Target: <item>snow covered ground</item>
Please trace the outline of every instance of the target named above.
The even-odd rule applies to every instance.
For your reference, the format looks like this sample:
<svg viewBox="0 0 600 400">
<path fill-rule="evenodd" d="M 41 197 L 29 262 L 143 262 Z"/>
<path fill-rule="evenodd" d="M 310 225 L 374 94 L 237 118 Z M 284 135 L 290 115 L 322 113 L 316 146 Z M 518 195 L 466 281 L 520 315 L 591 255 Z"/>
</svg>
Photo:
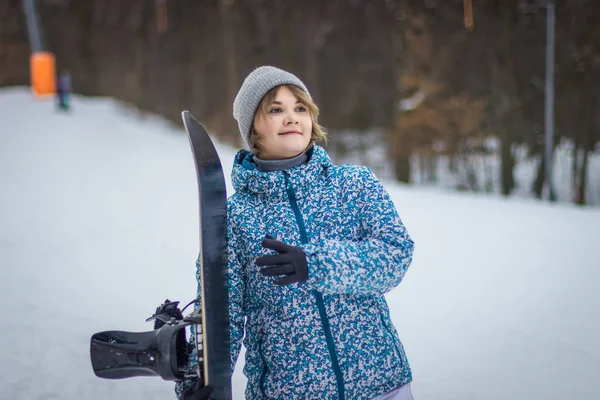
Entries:
<svg viewBox="0 0 600 400">
<path fill-rule="evenodd" d="M 112 381 L 95 378 L 89 359 L 89 338 L 95 332 L 111 329 L 140 331 L 152 329 L 144 321 L 165 298 L 187 301 L 195 296 L 194 274 L 198 240 L 195 173 L 186 137 L 163 120 L 132 115 L 110 100 L 76 98 L 70 115 L 56 113 L 51 101 L 34 100 L 26 88 L 1 89 L 0 94 L 0 302 L 4 312 L 0 321 L 0 399 L 134 399 L 147 400 L 172 398 L 172 384 L 153 377 Z M 563 204 L 551 205 L 524 199 L 511 199 L 407 187 L 385 182 L 416 245 L 415 261 L 402 284 L 387 295 L 395 322 L 413 367 L 415 399 L 524 399 L 599 399 L 600 366 L 600 295 L 596 288 L 600 279 L 600 210 Z M 239 362 L 233 383 L 237 400 L 243 398 L 244 382 Z M 235 149 L 218 146 L 228 177 Z"/>
</svg>

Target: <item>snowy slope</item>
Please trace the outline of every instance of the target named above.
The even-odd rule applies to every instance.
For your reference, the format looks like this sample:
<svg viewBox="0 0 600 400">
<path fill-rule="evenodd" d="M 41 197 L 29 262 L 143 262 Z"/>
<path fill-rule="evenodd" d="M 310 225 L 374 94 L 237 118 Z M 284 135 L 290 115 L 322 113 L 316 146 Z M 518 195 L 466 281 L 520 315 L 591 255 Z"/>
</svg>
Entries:
<svg viewBox="0 0 600 400">
<path fill-rule="evenodd" d="M 26 89 L 16 88 L 0 90 L 0 302 L 5 310 L 0 327 L 0 399 L 172 399 L 172 384 L 153 377 L 113 381 L 98 379 L 93 374 L 89 360 L 89 337 L 95 332 L 111 329 L 140 331 L 152 329 L 144 321 L 165 298 L 187 301 L 195 296 L 194 270 L 198 243 L 195 174 L 187 140 L 181 132 L 156 117 L 142 119 L 125 111 L 111 100 L 75 98 L 71 115 L 57 114 L 51 102 L 33 100 Z M 547 205 L 532 201 L 447 193 L 431 189 L 409 188 L 385 182 L 416 244 L 415 261 L 402 285 L 387 295 L 395 322 L 411 362 L 415 378 L 413 390 L 416 399 L 600 399 L 600 389 L 595 381 L 600 371 L 600 321 L 598 317 L 600 297 L 594 289 L 600 279 L 599 210 L 578 208 L 568 205 Z M 235 149 L 218 146 L 228 178 Z M 234 382 L 236 398 L 243 398 L 244 380 L 239 361 Z"/>
</svg>

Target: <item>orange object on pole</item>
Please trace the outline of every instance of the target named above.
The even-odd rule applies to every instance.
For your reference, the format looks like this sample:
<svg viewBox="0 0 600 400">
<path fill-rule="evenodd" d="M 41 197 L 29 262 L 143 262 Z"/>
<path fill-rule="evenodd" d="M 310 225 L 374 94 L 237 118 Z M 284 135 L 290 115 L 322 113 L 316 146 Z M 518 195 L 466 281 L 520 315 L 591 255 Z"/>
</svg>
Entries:
<svg viewBox="0 0 600 400">
<path fill-rule="evenodd" d="M 31 84 L 32 90 L 35 96 L 43 96 L 54 95 L 56 91 L 55 57 L 52 53 L 43 51 L 38 52 L 33 52 L 30 57 L 31 79 Z"/>
</svg>

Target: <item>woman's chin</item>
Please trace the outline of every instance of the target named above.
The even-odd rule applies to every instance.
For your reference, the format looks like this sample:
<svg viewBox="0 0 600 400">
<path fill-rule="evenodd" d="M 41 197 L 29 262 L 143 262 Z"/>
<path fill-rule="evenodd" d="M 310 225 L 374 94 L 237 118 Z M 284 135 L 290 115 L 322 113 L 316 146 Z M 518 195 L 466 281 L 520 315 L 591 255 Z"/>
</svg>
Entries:
<svg viewBox="0 0 600 400">
<path fill-rule="evenodd" d="M 290 158 L 295 156 L 301 153 L 306 150 L 308 144 L 303 141 L 296 141 L 292 143 L 287 143 L 278 149 L 277 153 L 284 155 L 285 153 L 286 157 L 284 158 Z"/>
</svg>

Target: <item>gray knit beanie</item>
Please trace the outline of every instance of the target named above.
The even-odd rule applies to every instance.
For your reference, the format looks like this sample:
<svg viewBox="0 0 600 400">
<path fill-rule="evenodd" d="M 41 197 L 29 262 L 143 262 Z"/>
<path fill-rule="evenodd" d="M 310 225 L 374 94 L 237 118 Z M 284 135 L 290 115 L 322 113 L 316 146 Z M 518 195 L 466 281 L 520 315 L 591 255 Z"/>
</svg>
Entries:
<svg viewBox="0 0 600 400">
<path fill-rule="evenodd" d="M 247 76 L 235 98 L 233 105 L 233 116 L 238 123 L 241 136 L 248 147 L 250 148 L 249 139 L 256 111 L 263 97 L 272 89 L 278 86 L 287 84 L 296 86 L 305 92 L 311 98 L 310 94 L 302 81 L 294 75 L 275 67 L 269 66 L 263 66 L 257 68 Z"/>
</svg>

